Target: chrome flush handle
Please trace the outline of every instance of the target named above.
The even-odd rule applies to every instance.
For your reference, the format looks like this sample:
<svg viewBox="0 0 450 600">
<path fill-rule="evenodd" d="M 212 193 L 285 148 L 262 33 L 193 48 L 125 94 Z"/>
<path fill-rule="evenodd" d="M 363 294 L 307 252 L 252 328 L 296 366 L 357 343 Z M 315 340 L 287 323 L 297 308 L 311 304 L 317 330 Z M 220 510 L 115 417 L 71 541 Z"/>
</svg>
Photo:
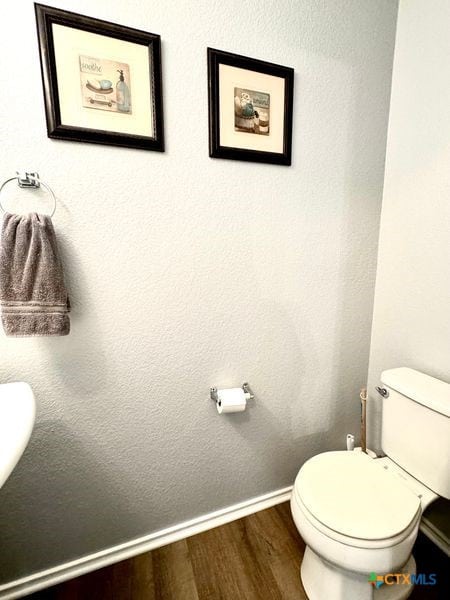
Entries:
<svg viewBox="0 0 450 600">
<path fill-rule="evenodd" d="M 389 393 L 387 389 L 379 386 L 378 385 L 375 389 L 381 396 L 385 398 L 389 397 Z"/>
</svg>

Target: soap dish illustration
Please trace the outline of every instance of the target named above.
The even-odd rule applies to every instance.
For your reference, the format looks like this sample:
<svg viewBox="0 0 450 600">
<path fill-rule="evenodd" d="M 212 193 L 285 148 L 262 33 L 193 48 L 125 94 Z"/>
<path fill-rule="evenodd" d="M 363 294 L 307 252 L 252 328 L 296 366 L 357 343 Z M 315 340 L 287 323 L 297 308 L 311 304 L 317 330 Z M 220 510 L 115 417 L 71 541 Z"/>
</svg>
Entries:
<svg viewBox="0 0 450 600">
<path fill-rule="evenodd" d="M 104 88 L 95 86 L 89 81 L 86 84 L 86 88 L 93 92 L 97 93 L 101 92 L 101 94 L 109 94 L 113 92 L 114 91 L 112 86 L 108 88 Z"/>
</svg>

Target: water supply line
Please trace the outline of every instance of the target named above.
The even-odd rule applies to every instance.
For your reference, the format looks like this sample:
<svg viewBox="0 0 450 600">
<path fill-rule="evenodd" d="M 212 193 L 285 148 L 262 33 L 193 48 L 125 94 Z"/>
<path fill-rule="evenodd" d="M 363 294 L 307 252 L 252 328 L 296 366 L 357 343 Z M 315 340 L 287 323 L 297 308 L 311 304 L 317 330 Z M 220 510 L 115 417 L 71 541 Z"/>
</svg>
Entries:
<svg viewBox="0 0 450 600">
<path fill-rule="evenodd" d="M 366 439 L 366 412 L 367 392 L 367 388 L 361 388 L 360 392 L 361 406 L 361 451 L 367 454 Z"/>
</svg>

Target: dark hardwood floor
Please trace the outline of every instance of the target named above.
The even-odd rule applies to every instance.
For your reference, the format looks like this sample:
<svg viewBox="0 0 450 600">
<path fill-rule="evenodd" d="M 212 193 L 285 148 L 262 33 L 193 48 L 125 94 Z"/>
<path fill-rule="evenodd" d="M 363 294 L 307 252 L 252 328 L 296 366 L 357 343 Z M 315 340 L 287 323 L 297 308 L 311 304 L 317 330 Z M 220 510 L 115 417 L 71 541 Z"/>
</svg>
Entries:
<svg viewBox="0 0 450 600">
<path fill-rule="evenodd" d="M 262 600 L 307 600 L 298 572 L 305 547 L 290 516 L 289 504 L 285 503 L 150 552 L 82 576 L 30 596 L 34 600 Z"/>
<path fill-rule="evenodd" d="M 30 596 L 30 600 L 307 600 L 300 578 L 300 566 L 305 547 L 292 520 L 288 502 L 225 525 L 66 582 Z M 410 598 L 414 600 L 447 600 L 450 596 L 445 581 L 449 574 L 448 564 L 433 545 L 420 537 L 417 556 L 418 570 L 429 573 L 438 571 L 439 586 L 435 588 L 416 587 Z"/>
<path fill-rule="evenodd" d="M 437 586 L 416 586 L 410 598 L 412 600 L 448 600 L 450 597 L 450 559 L 432 542 L 423 534 L 420 531 L 413 550 L 417 568 L 417 573 L 436 574 Z"/>
</svg>

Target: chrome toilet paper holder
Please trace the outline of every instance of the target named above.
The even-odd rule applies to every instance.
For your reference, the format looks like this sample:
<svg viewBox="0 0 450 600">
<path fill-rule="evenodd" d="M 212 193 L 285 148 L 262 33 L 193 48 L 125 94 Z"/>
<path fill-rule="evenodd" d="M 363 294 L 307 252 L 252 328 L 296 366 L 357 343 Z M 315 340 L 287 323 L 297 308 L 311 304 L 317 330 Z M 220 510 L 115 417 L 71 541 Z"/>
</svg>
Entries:
<svg viewBox="0 0 450 600">
<path fill-rule="evenodd" d="M 212 400 L 220 406 L 221 405 L 221 401 L 219 400 L 218 393 L 218 388 L 216 387 L 211 387 L 210 390 L 210 396 L 211 400 Z M 249 394 L 249 400 L 253 400 L 254 399 L 254 395 L 251 390 L 248 383 L 246 382 L 241 385 L 244 392 L 245 393 Z"/>
</svg>

